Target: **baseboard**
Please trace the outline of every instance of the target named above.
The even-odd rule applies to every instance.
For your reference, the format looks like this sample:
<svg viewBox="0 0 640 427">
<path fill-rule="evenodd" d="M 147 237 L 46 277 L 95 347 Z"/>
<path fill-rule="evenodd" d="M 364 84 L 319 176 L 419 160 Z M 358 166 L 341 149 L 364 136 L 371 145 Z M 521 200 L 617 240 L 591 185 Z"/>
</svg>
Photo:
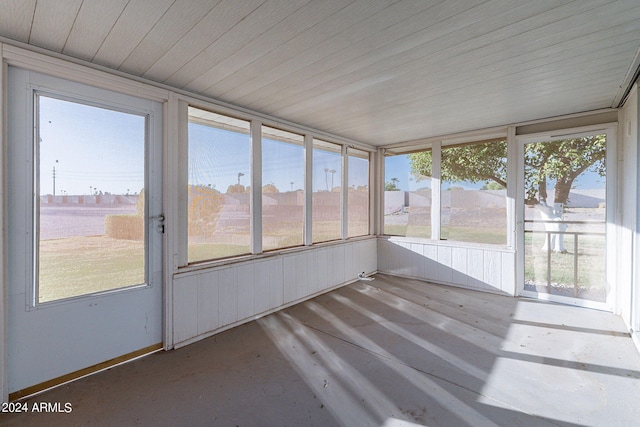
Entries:
<svg viewBox="0 0 640 427">
<path fill-rule="evenodd" d="M 24 399 L 43 392 L 47 390 L 98 372 L 152 353 L 162 349 L 163 347 L 162 343 L 158 343 L 141 349 L 80 370 L 40 383 L 9 394 L 9 401 L 14 401 Z"/>
</svg>

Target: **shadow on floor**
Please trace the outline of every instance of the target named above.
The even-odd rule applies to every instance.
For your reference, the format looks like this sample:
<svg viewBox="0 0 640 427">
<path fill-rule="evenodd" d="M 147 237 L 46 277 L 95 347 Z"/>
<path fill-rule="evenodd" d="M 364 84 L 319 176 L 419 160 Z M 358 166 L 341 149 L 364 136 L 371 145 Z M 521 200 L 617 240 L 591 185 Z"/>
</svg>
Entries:
<svg viewBox="0 0 640 427">
<path fill-rule="evenodd" d="M 374 282 L 359 282 L 172 352 L 158 353 L 63 386 L 23 401 L 30 413 L 0 415 L 1 425 L 102 425 L 345 426 L 525 426 L 634 425 L 640 415 L 635 396 L 640 395 L 640 359 L 620 319 L 609 313 L 482 293 L 378 274 Z M 64 409 L 69 402 L 71 413 L 35 413 L 30 410 L 43 402 Z"/>
</svg>

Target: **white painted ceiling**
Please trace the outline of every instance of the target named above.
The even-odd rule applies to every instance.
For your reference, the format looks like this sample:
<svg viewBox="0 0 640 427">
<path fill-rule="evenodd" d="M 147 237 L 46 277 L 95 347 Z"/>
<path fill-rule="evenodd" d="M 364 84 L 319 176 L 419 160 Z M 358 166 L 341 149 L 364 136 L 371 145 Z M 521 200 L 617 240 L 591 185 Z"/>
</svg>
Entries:
<svg viewBox="0 0 640 427">
<path fill-rule="evenodd" d="M 0 36 L 80 59 L 352 139 L 379 145 L 616 106 L 637 67 L 637 55 L 640 44 L 640 1 L 636 0 L 468 0 L 241 0 L 0 0 Z"/>
</svg>

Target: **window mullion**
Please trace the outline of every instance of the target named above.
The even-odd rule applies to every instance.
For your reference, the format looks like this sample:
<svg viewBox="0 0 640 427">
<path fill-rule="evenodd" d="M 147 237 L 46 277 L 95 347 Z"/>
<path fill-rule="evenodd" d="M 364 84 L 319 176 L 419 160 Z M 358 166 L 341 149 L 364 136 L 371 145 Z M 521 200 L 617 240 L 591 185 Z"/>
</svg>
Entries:
<svg viewBox="0 0 640 427">
<path fill-rule="evenodd" d="M 432 225 L 431 232 L 431 236 L 432 240 L 440 240 L 441 232 L 441 141 L 433 142 L 432 151 L 432 192 L 431 221 Z"/>
<path fill-rule="evenodd" d="M 251 191 L 250 195 L 251 237 L 251 254 L 262 254 L 262 138 L 262 123 L 256 120 L 252 120 L 250 129 L 251 133 Z"/>
<path fill-rule="evenodd" d="M 348 238 L 348 169 L 348 155 L 347 146 L 342 146 L 342 165 L 341 188 L 341 234 L 343 240 Z"/>
<path fill-rule="evenodd" d="M 304 191 L 304 203 L 303 207 L 304 223 L 304 232 L 303 237 L 304 241 L 304 245 L 309 246 L 313 243 L 312 216 L 313 208 L 313 181 L 313 137 L 307 134 L 304 136 L 305 162 Z"/>
</svg>

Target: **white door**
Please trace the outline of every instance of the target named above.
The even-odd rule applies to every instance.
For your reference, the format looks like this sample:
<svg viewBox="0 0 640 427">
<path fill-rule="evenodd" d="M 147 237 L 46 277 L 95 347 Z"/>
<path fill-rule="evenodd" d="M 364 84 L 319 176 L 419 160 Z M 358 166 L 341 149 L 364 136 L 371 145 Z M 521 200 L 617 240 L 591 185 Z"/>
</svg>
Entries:
<svg viewBox="0 0 640 427">
<path fill-rule="evenodd" d="M 612 311 L 614 302 L 615 270 L 612 263 L 615 249 L 613 228 L 615 211 L 615 129 L 610 128 L 563 135 L 539 135 L 519 139 L 519 222 L 520 226 L 519 253 L 520 277 L 519 290 L 520 295 Z"/>
<path fill-rule="evenodd" d="M 8 392 L 13 398 L 100 367 L 160 347 L 162 340 L 162 104 L 20 69 L 10 67 L 8 79 L 8 280 Z"/>
</svg>

